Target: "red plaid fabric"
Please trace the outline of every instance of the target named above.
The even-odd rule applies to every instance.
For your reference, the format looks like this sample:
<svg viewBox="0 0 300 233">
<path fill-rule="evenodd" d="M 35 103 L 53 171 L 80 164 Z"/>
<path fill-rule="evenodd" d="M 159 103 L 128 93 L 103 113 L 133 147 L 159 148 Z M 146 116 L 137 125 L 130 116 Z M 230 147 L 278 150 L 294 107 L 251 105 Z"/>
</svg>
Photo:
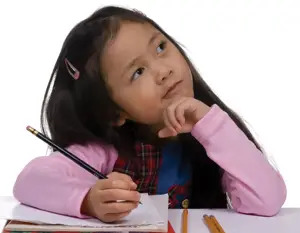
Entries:
<svg viewBox="0 0 300 233">
<path fill-rule="evenodd" d="M 153 145 L 141 143 L 136 143 L 135 147 L 136 153 L 136 157 L 129 159 L 124 159 L 119 156 L 114 166 L 113 171 L 124 173 L 132 177 L 133 181 L 137 184 L 137 191 L 150 194 L 155 194 L 157 186 L 158 178 L 158 171 L 160 167 L 162 161 L 161 156 L 161 152 L 154 147 Z"/>
<path fill-rule="evenodd" d="M 188 191 L 190 187 L 191 183 L 192 182 L 189 182 L 184 185 L 172 185 L 172 186 L 168 188 L 169 202 L 169 208 L 174 208 L 179 206 L 182 207 L 182 203 L 179 202 L 179 199 L 188 199 L 189 195 Z M 181 195 L 185 198 L 179 198 L 179 197 Z"/>
<path fill-rule="evenodd" d="M 130 159 L 124 159 L 119 156 L 115 163 L 113 171 L 124 173 L 132 177 L 133 181 L 137 184 L 137 190 L 143 193 L 147 193 L 151 195 L 156 193 L 157 186 L 158 182 L 158 174 L 162 161 L 161 151 L 152 145 L 148 144 L 140 143 L 136 143 L 135 148 L 136 152 L 136 156 Z M 169 200 L 169 208 L 175 208 L 179 203 L 177 197 L 181 195 L 185 196 L 186 198 L 189 196 L 189 192 L 190 182 L 186 183 L 188 184 L 183 185 L 179 185 L 175 184 L 168 188 Z"/>
</svg>

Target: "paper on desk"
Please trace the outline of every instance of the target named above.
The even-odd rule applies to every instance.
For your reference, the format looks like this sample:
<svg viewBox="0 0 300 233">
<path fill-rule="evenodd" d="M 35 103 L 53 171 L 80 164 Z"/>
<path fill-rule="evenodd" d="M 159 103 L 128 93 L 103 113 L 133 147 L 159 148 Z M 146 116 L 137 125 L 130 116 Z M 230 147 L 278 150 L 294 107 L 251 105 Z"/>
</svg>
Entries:
<svg viewBox="0 0 300 233">
<path fill-rule="evenodd" d="M 121 221 L 113 224 L 111 223 L 104 223 L 97 219 L 82 219 L 61 215 L 48 212 L 44 211 L 21 204 L 17 200 L 12 197 L 0 197 L 0 219 L 10 219 L 29 222 L 51 224 L 58 224 L 74 226 L 101 227 L 131 226 L 156 225 L 165 225 L 167 220 L 165 216 L 161 217 L 155 206 L 161 206 L 161 208 L 168 208 L 168 194 L 162 195 L 161 194 L 162 198 L 151 200 L 147 194 L 141 194 L 141 200 L 142 204 L 140 205 Z M 159 203 L 153 203 L 153 200 L 156 202 L 161 202 Z"/>
</svg>

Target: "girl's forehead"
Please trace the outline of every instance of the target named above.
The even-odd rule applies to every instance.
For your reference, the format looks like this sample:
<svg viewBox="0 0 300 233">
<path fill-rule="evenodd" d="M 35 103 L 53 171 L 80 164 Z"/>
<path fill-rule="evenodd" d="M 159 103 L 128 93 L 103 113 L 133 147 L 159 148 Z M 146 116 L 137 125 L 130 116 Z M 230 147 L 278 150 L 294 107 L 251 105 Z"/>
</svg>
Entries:
<svg viewBox="0 0 300 233">
<path fill-rule="evenodd" d="M 132 49 L 139 48 L 138 44 L 139 45 L 142 45 L 148 42 L 152 35 L 156 33 L 158 34 L 159 32 L 158 30 L 148 23 L 128 22 L 122 22 L 118 31 L 114 37 L 109 41 L 108 42 L 105 51 L 110 54 L 116 53 L 118 54 L 123 51 L 126 51 Z"/>
<path fill-rule="evenodd" d="M 115 36 L 109 41 L 107 43 L 102 55 L 102 62 L 101 66 L 104 72 L 109 76 L 120 76 L 122 72 L 130 62 L 137 57 L 145 55 L 149 52 L 149 48 L 156 38 L 160 35 L 162 35 L 158 30 L 148 23 L 122 22 L 120 26 L 119 30 Z"/>
</svg>

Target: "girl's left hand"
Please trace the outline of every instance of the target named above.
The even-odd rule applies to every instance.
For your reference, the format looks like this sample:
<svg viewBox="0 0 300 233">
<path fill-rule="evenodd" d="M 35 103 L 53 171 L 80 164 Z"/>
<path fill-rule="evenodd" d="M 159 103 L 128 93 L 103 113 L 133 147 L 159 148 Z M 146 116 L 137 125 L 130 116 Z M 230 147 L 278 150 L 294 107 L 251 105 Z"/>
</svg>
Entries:
<svg viewBox="0 0 300 233">
<path fill-rule="evenodd" d="M 170 104 L 163 112 L 163 116 L 165 127 L 158 131 L 158 136 L 162 138 L 167 137 L 176 136 L 177 134 L 191 132 L 193 127 L 210 109 L 210 107 L 198 100 L 194 98 L 190 97 L 182 97 L 177 99 Z"/>
</svg>

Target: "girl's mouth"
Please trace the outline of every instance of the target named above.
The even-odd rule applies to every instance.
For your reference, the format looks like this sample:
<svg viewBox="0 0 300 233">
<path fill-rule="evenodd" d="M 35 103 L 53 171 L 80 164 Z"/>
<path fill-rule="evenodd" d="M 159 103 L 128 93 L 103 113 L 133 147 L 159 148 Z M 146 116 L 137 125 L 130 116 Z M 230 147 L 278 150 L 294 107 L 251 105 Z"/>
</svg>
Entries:
<svg viewBox="0 0 300 233">
<path fill-rule="evenodd" d="M 172 97 L 174 93 L 175 94 L 179 89 L 180 84 L 179 86 L 179 84 L 183 81 L 181 80 L 179 81 L 178 81 L 174 83 L 169 87 L 168 87 L 166 92 L 163 97 L 163 98 L 167 98 L 165 99 Z"/>
</svg>

